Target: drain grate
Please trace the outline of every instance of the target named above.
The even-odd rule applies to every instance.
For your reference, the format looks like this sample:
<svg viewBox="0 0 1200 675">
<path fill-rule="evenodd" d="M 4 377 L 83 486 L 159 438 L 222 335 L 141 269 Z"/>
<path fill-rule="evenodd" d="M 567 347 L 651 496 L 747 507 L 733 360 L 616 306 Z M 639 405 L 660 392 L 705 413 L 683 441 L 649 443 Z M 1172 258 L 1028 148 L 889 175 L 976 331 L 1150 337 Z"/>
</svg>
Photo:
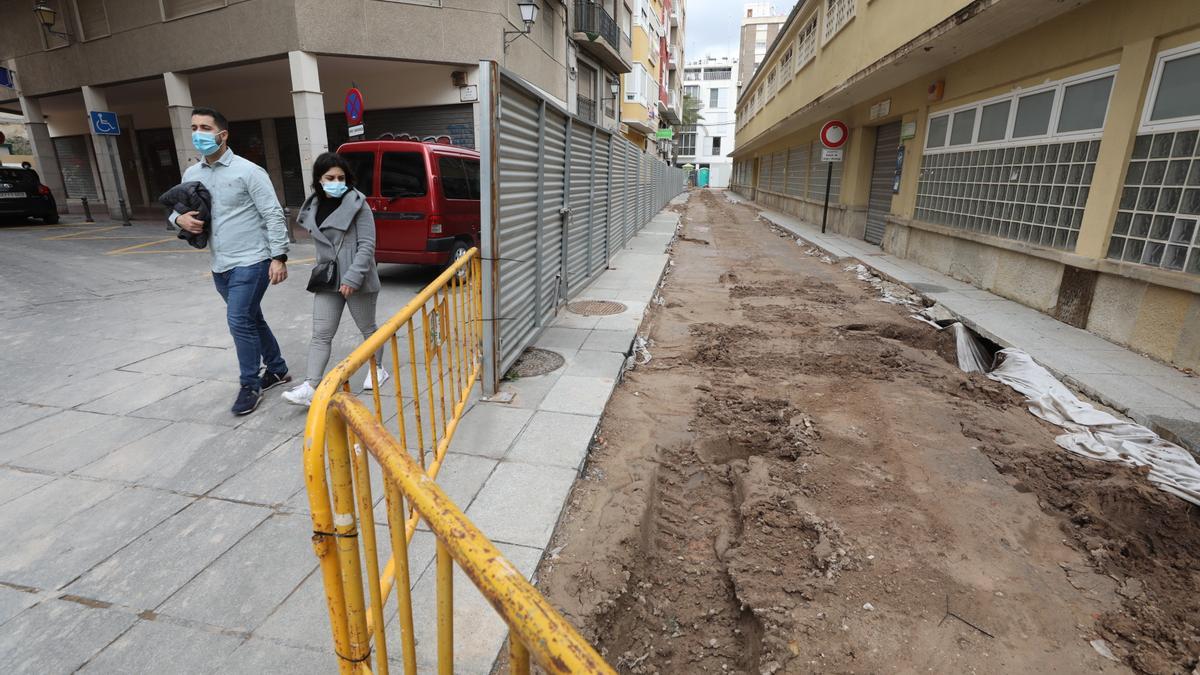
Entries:
<svg viewBox="0 0 1200 675">
<path fill-rule="evenodd" d="M 586 316 L 602 316 L 619 314 L 627 310 L 626 306 L 619 302 L 603 300 L 584 300 L 573 302 L 567 305 L 568 310 L 575 314 Z"/>
<path fill-rule="evenodd" d="M 563 356 L 555 352 L 537 348 L 528 348 L 516 361 L 510 368 L 505 377 L 510 379 L 533 377 L 547 374 L 563 366 L 566 361 Z"/>
</svg>

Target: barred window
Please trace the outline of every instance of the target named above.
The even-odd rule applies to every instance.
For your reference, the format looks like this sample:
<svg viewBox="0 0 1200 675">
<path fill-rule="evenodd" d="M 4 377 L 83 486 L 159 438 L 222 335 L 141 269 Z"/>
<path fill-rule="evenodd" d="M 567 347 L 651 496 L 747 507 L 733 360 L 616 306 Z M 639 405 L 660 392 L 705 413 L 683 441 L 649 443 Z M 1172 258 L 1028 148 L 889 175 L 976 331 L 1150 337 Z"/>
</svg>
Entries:
<svg viewBox="0 0 1200 675">
<path fill-rule="evenodd" d="M 798 71 L 804 67 L 815 58 L 817 46 L 817 34 L 818 14 L 814 14 L 810 20 L 799 30 L 797 41 L 797 56 L 796 69 Z"/>
<path fill-rule="evenodd" d="M 1200 238 L 1196 235 L 1200 226 L 1200 150 L 1197 146 L 1200 131 L 1193 130 L 1139 135 L 1126 173 L 1117 216 L 1107 254 L 1107 258 L 1196 274 L 1200 274 Z"/>
<path fill-rule="evenodd" d="M 824 36 L 823 41 L 827 43 L 847 24 L 854 18 L 856 11 L 856 0 L 826 0 L 826 15 Z"/>
</svg>

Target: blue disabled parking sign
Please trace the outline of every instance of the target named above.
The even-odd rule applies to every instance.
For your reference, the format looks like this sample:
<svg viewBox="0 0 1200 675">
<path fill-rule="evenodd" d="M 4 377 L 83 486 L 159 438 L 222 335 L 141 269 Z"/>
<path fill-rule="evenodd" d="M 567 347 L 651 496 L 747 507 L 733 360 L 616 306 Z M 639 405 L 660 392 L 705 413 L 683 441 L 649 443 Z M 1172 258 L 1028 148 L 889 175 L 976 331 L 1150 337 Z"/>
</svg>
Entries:
<svg viewBox="0 0 1200 675">
<path fill-rule="evenodd" d="M 89 112 L 93 132 L 97 135 L 121 135 L 116 113 L 112 112 L 96 111 Z"/>
</svg>

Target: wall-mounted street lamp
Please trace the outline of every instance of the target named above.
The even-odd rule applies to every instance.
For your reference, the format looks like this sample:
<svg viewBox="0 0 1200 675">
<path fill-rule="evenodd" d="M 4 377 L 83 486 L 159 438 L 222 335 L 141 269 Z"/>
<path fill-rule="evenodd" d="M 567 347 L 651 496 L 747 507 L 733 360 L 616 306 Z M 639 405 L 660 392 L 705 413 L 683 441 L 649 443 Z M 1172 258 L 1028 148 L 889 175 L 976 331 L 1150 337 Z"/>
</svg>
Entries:
<svg viewBox="0 0 1200 675">
<path fill-rule="evenodd" d="M 523 35 L 528 35 L 537 19 L 539 11 L 539 7 L 537 3 L 531 0 L 526 0 L 517 3 L 524 26 L 524 31 L 504 31 L 504 50 L 506 51 L 509 45 Z M 514 37 L 509 38 L 510 35 Z"/>
<path fill-rule="evenodd" d="M 57 17 L 57 11 L 45 3 L 38 1 L 32 10 L 43 28 L 48 34 L 58 36 L 65 39 L 69 42 L 72 38 L 70 33 L 53 30 Z"/>
</svg>

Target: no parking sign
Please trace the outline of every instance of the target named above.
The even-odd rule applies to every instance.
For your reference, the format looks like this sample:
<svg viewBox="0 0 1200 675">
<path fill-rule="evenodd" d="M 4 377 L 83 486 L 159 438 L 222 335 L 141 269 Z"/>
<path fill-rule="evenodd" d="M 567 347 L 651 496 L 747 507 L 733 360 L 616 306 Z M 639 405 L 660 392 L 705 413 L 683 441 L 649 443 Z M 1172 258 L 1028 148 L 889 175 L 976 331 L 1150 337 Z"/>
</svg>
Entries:
<svg viewBox="0 0 1200 675">
<path fill-rule="evenodd" d="M 351 137 L 361 136 L 364 132 L 363 117 L 365 110 L 363 95 L 356 87 L 351 87 L 346 94 L 344 104 L 344 109 L 347 122 L 349 128 L 348 131 Z"/>
</svg>

